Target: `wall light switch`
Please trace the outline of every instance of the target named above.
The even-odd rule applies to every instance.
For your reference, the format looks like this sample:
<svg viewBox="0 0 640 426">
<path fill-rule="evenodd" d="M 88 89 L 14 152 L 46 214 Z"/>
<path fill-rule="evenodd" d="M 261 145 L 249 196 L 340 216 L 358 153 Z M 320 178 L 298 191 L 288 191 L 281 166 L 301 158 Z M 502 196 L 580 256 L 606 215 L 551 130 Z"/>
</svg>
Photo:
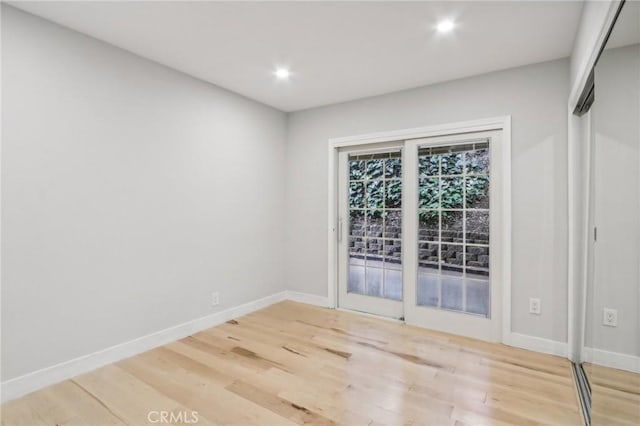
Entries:
<svg viewBox="0 0 640 426">
<path fill-rule="evenodd" d="M 541 311 L 541 302 L 539 298 L 530 298 L 529 303 L 529 312 L 532 314 L 540 315 Z"/>
<path fill-rule="evenodd" d="M 616 327 L 617 325 L 617 314 L 618 314 L 617 310 L 608 308 L 604 308 L 603 313 L 603 325 L 611 327 Z"/>
<path fill-rule="evenodd" d="M 212 306 L 216 306 L 219 305 L 219 292 L 216 292 L 212 293 Z"/>
</svg>

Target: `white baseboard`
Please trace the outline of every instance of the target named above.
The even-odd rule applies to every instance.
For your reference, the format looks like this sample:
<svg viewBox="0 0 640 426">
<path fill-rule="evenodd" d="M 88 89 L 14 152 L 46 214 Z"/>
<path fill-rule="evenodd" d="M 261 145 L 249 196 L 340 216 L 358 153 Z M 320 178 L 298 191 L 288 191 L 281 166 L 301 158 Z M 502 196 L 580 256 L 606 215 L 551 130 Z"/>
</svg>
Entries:
<svg viewBox="0 0 640 426">
<path fill-rule="evenodd" d="M 603 366 L 627 371 L 640 374 L 640 357 L 621 353 L 613 352 L 595 348 L 583 347 L 582 352 L 583 361 Z"/>
<path fill-rule="evenodd" d="M 503 343 L 507 345 L 529 350 L 542 353 L 566 357 L 568 353 L 568 343 L 557 341 L 513 332 L 508 335 L 503 337 Z"/>
<path fill-rule="evenodd" d="M 329 307 L 329 301 L 328 297 L 324 296 L 320 296 L 311 294 L 294 291 L 286 290 L 286 299 L 302 303 L 323 307 Z"/>
<path fill-rule="evenodd" d="M 231 319 L 248 314 L 284 300 L 288 298 L 288 291 L 283 291 L 278 293 L 181 324 L 126 342 L 80 357 L 33 372 L 1 383 L 0 387 L 1 391 L 0 400 L 4 402 L 14 399 L 53 384 L 60 382 L 101 367 L 180 339 L 201 331 L 223 323 Z"/>
</svg>

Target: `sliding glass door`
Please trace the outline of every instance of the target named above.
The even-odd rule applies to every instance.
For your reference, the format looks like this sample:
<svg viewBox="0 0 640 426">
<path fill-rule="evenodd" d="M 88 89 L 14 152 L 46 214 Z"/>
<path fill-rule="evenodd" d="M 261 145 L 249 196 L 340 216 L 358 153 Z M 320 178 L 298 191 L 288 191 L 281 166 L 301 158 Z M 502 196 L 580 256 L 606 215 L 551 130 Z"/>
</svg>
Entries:
<svg viewBox="0 0 640 426">
<path fill-rule="evenodd" d="M 397 318 L 406 318 L 407 322 L 431 328 L 488 340 L 500 340 L 501 262 L 503 258 L 501 242 L 502 168 L 492 166 L 502 162 L 500 131 L 487 132 L 401 141 L 391 144 L 342 149 L 339 155 L 339 278 L 338 305 L 344 308 Z"/>
</svg>

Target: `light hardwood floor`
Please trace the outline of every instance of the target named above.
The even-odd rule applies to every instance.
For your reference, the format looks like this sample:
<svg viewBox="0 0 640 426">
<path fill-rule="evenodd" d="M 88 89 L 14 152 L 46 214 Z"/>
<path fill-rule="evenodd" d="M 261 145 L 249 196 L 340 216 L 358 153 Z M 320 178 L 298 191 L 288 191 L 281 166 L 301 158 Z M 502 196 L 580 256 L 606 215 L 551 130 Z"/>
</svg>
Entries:
<svg viewBox="0 0 640 426">
<path fill-rule="evenodd" d="M 215 424 L 244 425 L 340 424 L 353 425 L 412 425 L 549 424 L 576 425 L 581 423 L 569 364 L 566 359 L 445 334 L 365 316 L 290 302 L 283 302 L 265 309 L 167 345 L 116 363 L 4 404 L 2 410 L 2 425 L 131 425 L 156 424 L 160 411 L 169 411 L 189 424 L 192 409 L 197 411 L 198 425 Z"/>
<path fill-rule="evenodd" d="M 585 363 L 584 368 L 591 386 L 592 394 L 592 406 L 591 417 L 593 426 L 630 425 L 640 425 L 640 375 L 620 370 Z"/>
</svg>

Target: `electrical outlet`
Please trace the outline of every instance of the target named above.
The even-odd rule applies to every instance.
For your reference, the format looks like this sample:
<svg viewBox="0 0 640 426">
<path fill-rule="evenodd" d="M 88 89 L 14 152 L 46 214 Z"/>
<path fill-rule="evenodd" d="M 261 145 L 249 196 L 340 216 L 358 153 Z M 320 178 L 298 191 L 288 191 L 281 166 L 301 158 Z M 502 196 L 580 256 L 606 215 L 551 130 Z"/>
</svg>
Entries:
<svg viewBox="0 0 640 426">
<path fill-rule="evenodd" d="M 611 327 L 616 327 L 617 325 L 617 314 L 618 314 L 617 310 L 608 308 L 604 308 L 603 313 L 603 325 Z"/>
<path fill-rule="evenodd" d="M 541 311 L 541 302 L 539 298 L 530 298 L 529 303 L 529 312 L 532 314 L 540 315 Z"/>
<path fill-rule="evenodd" d="M 212 295 L 212 306 L 216 306 L 219 305 L 219 292 L 213 292 Z"/>
</svg>

